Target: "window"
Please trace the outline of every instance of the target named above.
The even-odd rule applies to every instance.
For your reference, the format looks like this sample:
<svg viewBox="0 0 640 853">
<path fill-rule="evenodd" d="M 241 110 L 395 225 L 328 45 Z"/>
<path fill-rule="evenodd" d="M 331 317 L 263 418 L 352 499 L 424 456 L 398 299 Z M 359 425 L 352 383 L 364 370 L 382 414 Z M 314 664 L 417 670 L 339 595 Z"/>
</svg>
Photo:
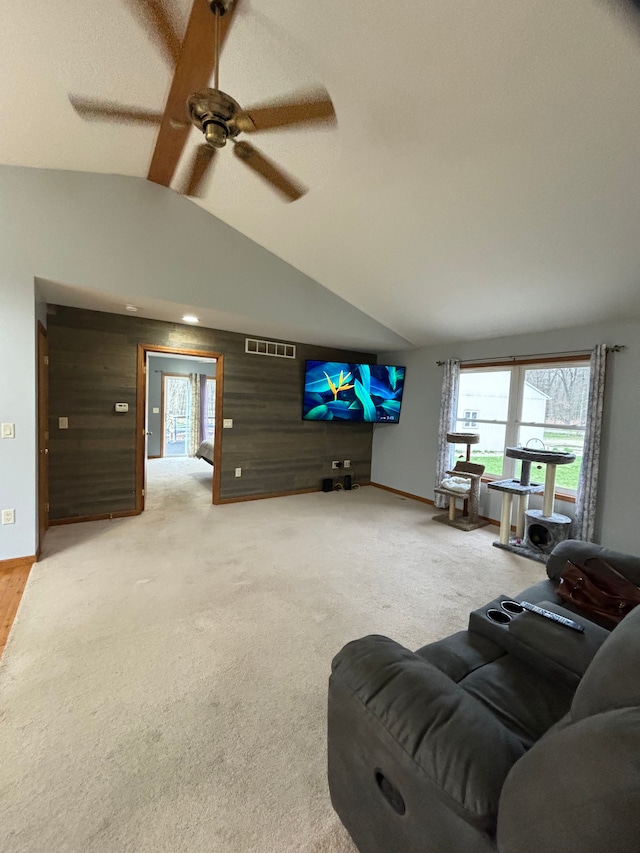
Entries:
<svg viewBox="0 0 640 853">
<path fill-rule="evenodd" d="M 163 433 L 162 456 L 184 456 L 188 454 L 189 440 L 189 435 L 191 427 L 191 393 L 189 377 L 185 375 L 163 374 L 162 406 L 163 416 Z"/>
<path fill-rule="evenodd" d="M 206 425 L 204 430 L 205 438 L 210 441 L 214 441 L 215 427 L 215 414 L 216 392 L 216 379 L 211 377 L 207 377 L 206 384 Z"/>
<path fill-rule="evenodd" d="M 471 446 L 471 461 L 485 465 L 485 475 L 497 479 L 519 477 L 521 462 L 505 456 L 505 447 L 518 446 L 576 453 L 576 462 L 556 467 L 556 491 L 575 495 L 583 449 L 587 411 L 590 368 L 587 359 L 569 362 L 544 362 L 491 367 L 465 368 L 461 369 L 456 429 L 463 432 L 471 429 L 479 434 L 480 442 Z M 533 464 L 531 474 L 533 482 L 544 482 L 544 467 Z M 455 447 L 457 457 L 467 452 L 465 446 Z"/>
</svg>

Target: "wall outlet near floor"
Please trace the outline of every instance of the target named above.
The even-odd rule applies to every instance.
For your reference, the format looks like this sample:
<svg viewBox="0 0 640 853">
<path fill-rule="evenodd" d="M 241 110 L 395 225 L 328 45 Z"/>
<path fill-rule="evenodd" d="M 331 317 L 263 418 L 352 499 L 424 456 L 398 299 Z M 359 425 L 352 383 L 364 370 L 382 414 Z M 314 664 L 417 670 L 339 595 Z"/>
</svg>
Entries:
<svg viewBox="0 0 640 853">
<path fill-rule="evenodd" d="M 349 459 L 345 459 L 343 462 L 343 468 L 347 469 L 351 467 L 351 460 Z"/>
<path fill-rule="evenodd" d="M 235 467 L 235 477 L 238 478 L 242 476 L 242 471 L 241 467 L 237 467 L 236 469 Z"/>
<path fill-rule="evenodd" d="M 15 509 L 3 509 L 2 512 L 2 523 L 3 525 L 7 524 L 11 524 L 15 523 Z"/>
<path fill-rule="evenodd" d="M 342 468 L 342 464 L 344 464 L 339 460 L 333 460 L 331 464 L 332 469 L 338 469 Z"/>
</svg>

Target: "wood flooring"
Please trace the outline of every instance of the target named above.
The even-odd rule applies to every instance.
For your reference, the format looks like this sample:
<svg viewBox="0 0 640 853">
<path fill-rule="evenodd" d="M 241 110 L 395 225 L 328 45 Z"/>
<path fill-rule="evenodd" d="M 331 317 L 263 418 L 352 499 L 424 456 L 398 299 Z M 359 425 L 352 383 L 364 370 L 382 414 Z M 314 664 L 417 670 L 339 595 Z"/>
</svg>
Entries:
<svg viewBox="0 0 640 853">
<path fill-rule="evenodd" d="M 4 569 L 0 567 L 0 657 L 2 656 L 12 624 L 16 615 L 31 568 L 31 564 L 27 563 L 16 567 Z"/>
</svg>

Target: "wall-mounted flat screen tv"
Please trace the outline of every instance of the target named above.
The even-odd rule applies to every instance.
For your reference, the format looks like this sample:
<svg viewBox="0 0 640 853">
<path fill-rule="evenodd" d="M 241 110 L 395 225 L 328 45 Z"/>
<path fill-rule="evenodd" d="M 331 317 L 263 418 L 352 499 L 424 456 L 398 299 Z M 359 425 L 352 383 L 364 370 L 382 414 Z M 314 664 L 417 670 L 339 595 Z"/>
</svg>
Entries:
<svg viewBox="0 0 640 853">
<path fill-rule="evenodd" d="M 388 423 L 398 423 L 400 414 L 405 377 L 405 366 L 376 365 L 308 360 L 305 368 L 303 411 L 302 418 L 306 420 L 325 421 Z"/>
</svg>

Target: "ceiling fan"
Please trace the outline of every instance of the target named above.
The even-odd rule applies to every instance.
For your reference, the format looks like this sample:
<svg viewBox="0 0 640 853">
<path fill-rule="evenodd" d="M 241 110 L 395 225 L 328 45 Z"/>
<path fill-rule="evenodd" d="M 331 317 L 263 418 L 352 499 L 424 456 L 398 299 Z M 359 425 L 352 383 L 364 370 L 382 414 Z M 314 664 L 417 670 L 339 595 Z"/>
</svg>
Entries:
<svg viewBox="0 0 640 853">
<path fill-rule="evenodd" d="M 194 0 L 184 37 L 181 41 L 174 28 L 164 0 L 126 0 L 164 56 L 174 69 L 173 79 L 164 112 L 134 108 L 111 102 L 86 99 L 71 95 L 70 100 L 77 113 L 87 119 L 160 125 L 148 176 L 149 180 L 168 187 L 172 180 L 192 125 L 204 135 L 204 142 L 197 148 L 182 192 L 189 196 L 201 195 L 204 183 L 219 150 L 232 142 L 235 156 L 289 201 L 298 200 L 307 190 L 303 186 L 249 143 L 236 138 L 242 133 L 248 134 L 286 127 L 335 122 L 335 112 L 330 98 L 325 89 L 244 109 L 230 96 L 219 89 L 219 62 L 221 50 L 242 0 Z M 207 87 L 213 73 L 213 88 Z"/>
</svg>

